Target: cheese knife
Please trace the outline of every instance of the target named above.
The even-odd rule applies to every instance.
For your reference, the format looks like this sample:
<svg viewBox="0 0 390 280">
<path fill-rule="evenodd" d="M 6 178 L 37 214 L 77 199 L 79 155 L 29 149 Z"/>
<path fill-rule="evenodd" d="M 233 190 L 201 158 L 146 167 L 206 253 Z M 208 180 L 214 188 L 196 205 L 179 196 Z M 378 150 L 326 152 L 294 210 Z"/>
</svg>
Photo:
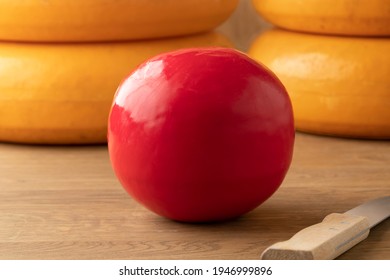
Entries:
<svg viewBox="0 0 390 280">
<path fill-rule="evenodd" d="M 363 240 L 369 235 L 370 229 L 390 216 L 390 196 L 386 196 L 369 201 L 354 208 L 344 213 L 333 213 L 325 217 L 322 222 L 306 228 L 300 231 L 287 241 L 279 242 L 267 248 L 261 255 L 261 259 L 270 260 L 285 260 L 289 259 L 302 260 L 316 259 L 318 260 L 333 259 L 351 248 Z"/>
</svg>

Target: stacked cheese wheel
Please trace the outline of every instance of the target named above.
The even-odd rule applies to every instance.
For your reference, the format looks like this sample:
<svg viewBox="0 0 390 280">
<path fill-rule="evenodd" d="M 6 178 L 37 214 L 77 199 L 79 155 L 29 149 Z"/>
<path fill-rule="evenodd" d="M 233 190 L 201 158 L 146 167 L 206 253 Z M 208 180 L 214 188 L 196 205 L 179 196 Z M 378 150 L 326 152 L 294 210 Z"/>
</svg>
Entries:
<svg viewBox="0 0 390 280">
<path fill-rule="evenodd" d="M 171 0 L 149 1 L 130 0 L 126 1 L 92 0 L 58 0 L 44 1 L 28 0 L 24 1 L 0 0 L 0 141 L 25 143 L 60 144 L 105 143 L 106 139 L 107 120 L 112 100 L 116 89 L 121 80 L 143 61 L 159 53 L 181 48 L 211 46 L 232 46 L 227 39 L 212 30 L 229 17 L 236 7 L 238 0 L 185 0 L 181 1 Z"/>
<path fill-rule="evenodd" d="M 390 139 L 390 2 L 386 0 L 331 0 L 327 1 L 317 0 L 253 0 L 254 7 L 266 20 L 283 29 L 274 29 L 261 34 L 252 44 L 248 54 L 266 65 L 278 75 L 290 94 L 294 109 L 296 129 L 300 131 L 346 137 L 384 139 Z"/>
</svg>

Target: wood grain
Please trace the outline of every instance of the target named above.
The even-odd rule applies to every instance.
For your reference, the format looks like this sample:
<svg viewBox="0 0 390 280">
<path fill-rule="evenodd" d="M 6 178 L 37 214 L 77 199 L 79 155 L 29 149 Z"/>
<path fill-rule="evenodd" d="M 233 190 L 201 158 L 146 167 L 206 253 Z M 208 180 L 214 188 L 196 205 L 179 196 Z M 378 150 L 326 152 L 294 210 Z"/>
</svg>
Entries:
<svg viewBox="0 0 390 280">
<path fill-rule="evenodd" d="M 367 200 L 390 193 L 390 141 L 365 141 L 315 136 L 298 133 L 292 166 L 282 186 L 268 201 L 247 215 L 232 221 L 213 224 L 192 224 L 178 223 L 156 216 L 131 199 L 116 180 L 111 168 L 106 146 L 55 147 L 0 144 L 0 259 L 259 259 L 262 251 L 273 243 L 287 239 L 303 228 L 319 222 L 329 213 L 345 211 Z M 368 238 L 341 256 L 340 259 L 390 259 L 390 221 L 385 221 L 372 229 Z"/>
<path fill-rule="evenodd" d="M 370 223 L 367 217 L 361 216 L 356 216 L 343 213 L 333 213 L 326 216 L 322 222 L 305 228 L 298 232 L 288 240 L 276 243 L 267 248 L 260 257 L 264 260 L 332 260 L 337 257 L 368 237 L 370 228 Z"/>
</svg>

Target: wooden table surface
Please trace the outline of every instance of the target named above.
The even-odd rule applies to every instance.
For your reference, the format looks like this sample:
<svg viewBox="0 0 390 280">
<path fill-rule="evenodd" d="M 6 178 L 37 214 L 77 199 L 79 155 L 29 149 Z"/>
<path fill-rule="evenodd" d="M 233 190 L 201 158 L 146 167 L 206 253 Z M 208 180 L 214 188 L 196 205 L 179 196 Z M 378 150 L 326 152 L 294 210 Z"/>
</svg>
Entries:
<svg viewBox="0 0 390 280">
<path fill-rule="evenodd" d="M 249 214 L 232 221 L 213 224 L 188 224 L 174 222 L 160 217 L 148 211 L 131 199 L 117 181 L 111 169 L 106 146 L 92 146 L 58 147 L 0 144 L 0 259 L 258 259 L 264 249 L 275 242 L 287 239 L 302 228 L 321 221 L 323 217 L 332 212 L 343 212 L 369 199 L 390 194 L 390 141 L 366 141 L 316 136 L 297 133 L 293 162 L 285 181 L 276 193 L 267 201 Z M 373 228 L 369 238 L 339 257 L 343 259 L 390 259 L 390 221 L 388 220 Z"/>
</svg>

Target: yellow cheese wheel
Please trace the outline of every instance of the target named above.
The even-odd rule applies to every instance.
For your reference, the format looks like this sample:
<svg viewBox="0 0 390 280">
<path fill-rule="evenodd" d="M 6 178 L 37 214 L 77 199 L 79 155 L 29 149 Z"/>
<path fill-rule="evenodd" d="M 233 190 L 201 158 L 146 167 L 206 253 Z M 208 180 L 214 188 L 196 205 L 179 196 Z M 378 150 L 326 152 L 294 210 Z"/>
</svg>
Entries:
<svg viewBox="0 0 390 280">
<path fill-rule="evenodd" d="M 211 30 L 227 19 L 237 6 L 238 0 L 109 0 L 17 0 L 0 0 L 0 40 L 53 42 L 74 41 L 89 41 L 143 39 L 148 38 L 158 38 L 170 36 L 187 35 Z"/>
<path fill-rule="evenodd" d="M 317 33 L 328 34 L 351 35 L 376 36 L 390 36 L 390 0 L 252 0 L 255 8 L 264 19 L 277 26 L 291 30 Z"/>
<path fill-rule="evenodd" d="M 79 44 L 42 44 L 0 43 L 0 141 L 27 143 L 75 144 L 88 143 L 101 143 L 106 142 L 107 119 L 114 94 L 119 84 L 134 68 L 145 60 L 159 53 L 181 48 L 209 46 L 231 47 L 227 38 L 214 32 L 203 34 L 167 39 L 117 43 Z"/>
<path fill-rule="evenodd" d="M 249 51 L 249 55 L 268 66 L 282 81 L 290 95 L 294 111 L 296 128 L 301 131 L 339 136 L 365 138 L 390 138 L 390 38 L 366 38 L 312 35 L 279 30 L 271 30 L 260 35 L 253 43 Z"/>
</svg>

